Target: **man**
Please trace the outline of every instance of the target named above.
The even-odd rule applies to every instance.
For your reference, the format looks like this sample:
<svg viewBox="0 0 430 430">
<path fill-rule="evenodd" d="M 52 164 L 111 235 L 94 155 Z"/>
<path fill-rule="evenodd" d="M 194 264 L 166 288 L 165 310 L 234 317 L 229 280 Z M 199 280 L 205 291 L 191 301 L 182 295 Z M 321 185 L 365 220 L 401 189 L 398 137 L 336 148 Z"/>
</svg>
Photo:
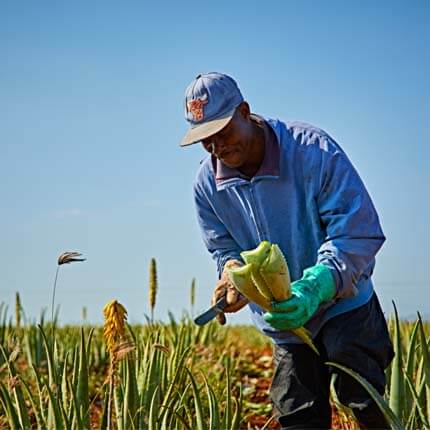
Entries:
<svg viewBox="0 0 430 430">
<path fill-rule="evenodd" d="M 362 375 L 382 394 L 385 387 L 384 369 L 389 365 L 394 355 L 384 316 L 373 288 L 371 277 L 375 263 L 375 255 L 385 240 L 374 206 L 358 174 L 341 148 L 326 132 L 309 124 L 268 119 L 251 113 L 235 81 L 229 76 L 217 72 L 197 76 L 186 90 L 185 101 L 186 118 L 191 127 L 181 142 L 182 147 L 199 141 L 210 154 L 201 164 L 194 185 L 194 195 L 198 220 L 206 247 L 217 263 L 219 279 L 214 291 L 213 302 L 226 295 L 229 305 L 224 312 L 235 312 L 248 304 L 230 282 L 224 270 L 225 265 L 242 265 L 240 251 L 254 249 L 263 239 L 278 244 L 287 260 L 292 281 L 292 299 L 276 304 L 276 312 L 266 313 L 254 303 L 248 302 L 254 324 L 273 340 L 275 369 L 271 390 L 271 398 L 283 429 L 329 429 L 331 425 L 331 411 L 329 403 L 329 386 L 331 374 L 336 373 L 335 388 L 341 402 L 351 407 L 363 428 L 388 428 L 386 421 L 366 391 L 350 377 L 326 366 L 323 362 L 332 361 L 347 366 Z M 304 326 L 311 331 L 314 341 L 321 355 L 316 354 L 288 330 Z M 222 313 L 220 323 L 226 323 Z"/>
</svg>

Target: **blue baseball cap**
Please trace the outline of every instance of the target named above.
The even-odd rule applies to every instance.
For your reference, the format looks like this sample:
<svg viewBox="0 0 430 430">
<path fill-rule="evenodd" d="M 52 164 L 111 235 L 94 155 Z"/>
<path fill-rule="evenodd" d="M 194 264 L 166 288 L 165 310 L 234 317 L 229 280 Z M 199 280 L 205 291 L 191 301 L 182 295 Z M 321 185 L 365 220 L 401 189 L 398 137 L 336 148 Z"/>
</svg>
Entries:
<svg viewBox="0 0 430 430">
<path fill-rule="evenodd" d="M 234 79 L 227 75 L 214 72 L 198 75 L 187 88 L 185 94 L 185 117 L 191 127 L 181 141 L 180 146 L 186 146 L 200 141 L 216 133 L 225 127 L 231 119 L 238 105 L 244 101 L 244 99 Z"/>
</svg>

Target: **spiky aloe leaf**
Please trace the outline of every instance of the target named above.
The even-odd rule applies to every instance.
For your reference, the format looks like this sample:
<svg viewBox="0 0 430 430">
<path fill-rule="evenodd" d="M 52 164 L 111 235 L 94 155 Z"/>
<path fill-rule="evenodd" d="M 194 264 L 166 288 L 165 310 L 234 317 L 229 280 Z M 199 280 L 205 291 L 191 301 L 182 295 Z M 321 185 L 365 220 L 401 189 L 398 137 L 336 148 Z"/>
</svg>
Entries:
<svg viewBox="0 0 430 430">
<path fill-rule="evenodd" d="M 337 363 L 331 362 L 327 362 L 324 364 L 335 367 L 343 371 L 351 376 L 363 386 L 367 391 L 378 406 L 386 419 L 391 426 L 393 430 L 405 430 L 403 425 L 400 420 L 390 408 L 388 404 L 373 386 L 364 378 L 357 373 L 350 369 Z"/>
<path fill-rule="evenodd" d="M 271 306 L 269 301 L 256 289 L 254 283 L 252 279 L 253 268 L 253 264 L 249 263 L 241 267 L 231 268 L 226 268 L 226 272 L 230 280 L 238 291 L 249 300 L 255 303 L 265 310 L 271 310 Z"/>
<path fill-rule="evenodd" d="M 158 400 L 158 388 L 157 386 L 153 392 L 153 393 L 149 409 L 148 426 L 148 430 L 158 430 L 157 419 L 157 409 L 159 405 Z"/>
<path fill-rule="evenodd" d="M 76 399 L 78 404 L 79 410 L 80 415 L 84 426 L 88 428 L 90 427 L 89 404 L 89 399 L 88 380 L 89 376 L 88 369 L 88 365 L 87 350 L 85 341 L 85 337 L 83 328 L 81 328 L 80 346 L 79 355 L 79 366 L 77 384 Z"/>
<path fill-rule="evenodd" d="M 255 286 L 262 295 L 270 302 L 274 299 L 265 281 L 262 277 L 260 273 L 260 267 L 266 258 L 268 258 L 271 248 L 270 242 L 266 241 L 262 241 L 255 249 L 244 251 L 240 254 L 244 261 L 248 264 L 252 264 L 252 270 L 251 277 L 253 282 Z"/>
<path fill-rule="evenodd" d="M 61 405 L 61 400 L 56 397 L 54 393 L 47 384 L 46 387 L 49 399 L 49 407 L 52 409 L 53 413 L 54 426 L 52 427 L 57 430 L 61 430 L 67 427 L 67 422 L 64 420 L 65 414 L 62 413 L 60 405 Z"/>
<path fill-rule="evenodd" d="M 109 392 L 109 388 L 107 384 L 104 390 L 103 403 L 103 407 L 100 422 L 99 429 L 102 430 L 106 430 L 108 421 L 108 406 Z"/>
<path fill-rule="evenodd" d="M 415 365 L 416 352 L 416 348 L 418 336 L 419 321 L 417 320 L 414 325 L 410 338 L 409 342 L 407 355 L 406 362 L 406 373 L 410 376 L 412 377 Z"/>
<path fill-rule="evenodd" d="M 418 411 L 418 414 L 423 426 L 427 429 L 430 428 L 429 425 L 429 421 L 426 415 L 425 409 L 425 405 L 422 405 L 419 398 L 416 390 L 411 379 L 408 374 L 405 374 L 405 378 L 408 386 L 412 394 L 415 404 L 416 407 Z M 415 407 L 414 407 L 412 408 L 411 409 L 411 415 L 415 415 Z M 413 421 L 415 417 L 411 417 L 407 420 L 409 421 Z"/>
<path fill-rule="evenodd" d="M 160 415 L 165 407 L 166 408 L 174 394 L 175 388 L 180 376 L 184 370 L 184 363 L 185 359 L 191 350 L 191 346 L 185 349 L 182 353 L 177 367 L 175 368 L 175 372 L 171 380 L 165 396 L 164 397 L 162 405 L 160 407 Z"/>
<path fill-rule="evenodd" d="M 423 368 L 425 384 L 425 388 L 427 400 L 427 413 L 430 418 L 430 349 L 427 343 L 424 331 L 424 329 L 420 313 L 418 313 L 419 329 L 420 335 L 421 349 L 421 353 L 423 361 Z"/>
<path fill-rule="evenodd" d="M 231 426 L 231 430 L 239 430 L 242 419 L 242 410 L 243 396 L 243 392 L 242 385 L 240 385 L 239 390 L 239 397 L 238 399 L 234 398 L 234 405 L 235 403 L 234 413 Z"/>
<path fill-rule="evenodd" d="M 29 386 L 26 381 L 22 380 L 21 382 L 22 382 L 24 389 L 29 399 L 32 409 L 34 412 L 36 419 L 38 429 L 39 428 L 44 428 L 46 427 L 46 423 L 43 418 L 43 416 L 40 410 L 39 406 L 35 400 L 32 392 Z"/>
<path fill-rule="evenodd" d="M 136 372 L 134 360 L 134 357 L 127 357 L 125 361 L 126 373 L 125 385 L 124 408 L 124 419 L 125 421 L 124 428 L 128 428 L 136 425 L 136 414 L 138 407 L 138 392 L 136 376 Z"/>
<path fill-rule="evenodd" d="M 200 398 L 200 393 L 195 380 L 191 372 L 188 368 L 185 368 L 188 374 L 191 384 L 193 393 L 195 409 L 196 423 L 196 430 L 208 430 L 206 423 L 204 419 L 204 414 L 201 397 Z"/>
<path fill-rule="evenodd" d="M 395 313 L 394 318 L 395 318 L 394 333 L 394 346 L 395 356 L 392 365 L 391 375 L 390 394 L 389 405 L 395 415 L 401 419 L 403 416 L 405 395 L 403 373 L 403 364 L 402 349 L 400 329 L 399 320 L 396 306 L 392 301 Z"/>
<path fill-rule="evenodd" d="M 255 286 L 255 287 L 258 291 L 269 303 L 275 300 L 275 299 L 266 281 L 261 274 L 259 268 L 252 265 L 252 269 L 251 278 Z"/>
<path fill-rule="evenodd" d="M 414 372 L 416 360 L 416 348 L 418 337 L 418 331 L 419 321 L 416 321 L 412 330 L 410 337 L 406 359 L 406 363 L 405 370 L 406 368 L 406 373 L 412 380 L 414 376 Z M 406 393 L 405 404 L 405 411 L 414 410 L 412 406 L 413 397 L 410 389 L 408 390 L 405 389 Z M 408 387 L 409 389 L 409 384 L 404 388 Z M 390 374 L 390 381 L 391 379 L 391 372 Z"/>
<path fill-rule="evenodd" d="M 259 271 L 266 284 L 269 289 L 271 294 L 276 301 L 280 302 L 289 299 L 291 296 L 291 281 L 288 266 L 281 250 L 277 244 L 272 244 L 268 257 L 261 264 Z"/>
<path fill-rule="evenodd" d="M 18 415 L 15 409 L 11 398 L 5 386 L 4 386 L 0 380 L 0 401 L 8 419 L 8 423 L 10 426 L 11 430 L 20 430 L 21 428 Z"/>
<path fill-rule="evenodd" d="M 253 264 L 258 268 L 268 256 L 270 252 L 271 246 L 270 242 L 266 241 L 261 241 L 259 245 L 255 249 L 244 251 L 240 254 L 244 261 L 248 264 Z"/>
<path fill-rule="evenodd" d="M 43 324 L 39 324 L 38 326 L 40 333 L 42 337 L 46 355 L 48 367 L 48 386 L 47 384 L 48 392 L 52 393 L 52 399 L 55 400 L 57 396 L 52 391 L 56 387 L 58 387 L 57 382 L 57 374 L 55 368 L 54 356 L 53 347 L 48 341 L 43 328 Z M 55 401 L 51 401 L 51 396 L 49 396 L 50 400 L 48 404 L 48 427 L 52 427 L 58 424 L 59 420 L 61 421 L 61 417 L 59 418 L 57 417 L 61 416 L 58 406 Z M 53 341 L 55 344 L 55 338 L 53 335 Z"/>
<path fill-rule="evenodd" d="M 71 400 L 73 408 L 72 409 L 72 422 L 74 423 L 73 428 L 76 428 L 80 430 L 84 430 L 84 427 L 80 411 L 79 402 L 78 402 L 76 393 L 73 387 L 72 383 L 69 382 L 68 385 L 69 391 L 71 394 Z"/>
<path fill-rule="evenodd" d="M 47 423 L 48 418 L 48 414 L 47 414 L 45 405 L 43 403 L 43 398 L 42 394 L 43 386 L 41 379 L 41 378 L 35 365 L 33 363 L 32 365 L 32 369 L 35 376 L 36 382 L 36 386 L 38 391 L 39 403 L 39 409 L 42 415 L 43 419 L 43 420 L 46 424 L 47 427 L 48 425 L 48 421 Z"/>
<path fill-rule="evenodd" d="M 226 388 L 226 402 L 225 409 L 222 421 L 222 428 L 227 429 L 231 427 L 232 415 L 232 405 L 231 382 L 231 371 L 230 367 L 231 363 L 230 361 L 230 357 L 227 356 L 225 366 Z"/>
<path fill-rule="evenodd" d="M 13 386 L 12 390 L 15 400 L 15 402 L 20 424 L 24 429 L 30 427 L 30 420 L 25 402 L 23 393 L 20 384 L 22 380 L 17 374 L 14 365 L 11 361 L 6 355 L 6 351 L 4 349 L 2 345 L 0 345 L 0 349 L 5 362 L 7 365 L 11 379 L 17 380 L 19 378 L 18 382 Z"/>
<path fill-rule="evenodd" d="M 219 430 L 220 426 L 219 405 L 213 389 L 209 384 L 206 377 L 202 372 L 207 394 L 209 406 L 209 430 Z"/>
<path fill-rule="evenodd" d="M 292 329 L 291 331 L 297 336 L 307 345 L 318 355 L 320 355 L 318 350 L 313 342 L 311 335 L 311 333 L 305 327 L 301 327 L 297 329 Z"/>
</svg>

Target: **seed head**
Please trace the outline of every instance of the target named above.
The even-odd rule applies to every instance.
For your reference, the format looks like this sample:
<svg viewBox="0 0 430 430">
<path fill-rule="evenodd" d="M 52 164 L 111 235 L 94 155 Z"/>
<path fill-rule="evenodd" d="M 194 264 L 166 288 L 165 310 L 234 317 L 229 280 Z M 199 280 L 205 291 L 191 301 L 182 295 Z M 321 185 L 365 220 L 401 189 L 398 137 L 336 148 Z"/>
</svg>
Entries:
<svg viewBox="0 0 430 430">
<path fill-rule="evenodd" d="M 149 290 L 149 300 L 151 309 L 153 310 L 155 306 L 156 300 L 156 296 L 158 287 L 157 274 L 157 267 L 155 258 L 152 258 L 150 262 L 150 269 Z"/>
<path fill-rule="evenodd" d="M 67 263 L 76 262 L 81 262 L 87 260 L 84 258 L 79 258 L 82 254 L 78 252 L 63 252 L 58 258 L 58 265 L 69 264 Z"/>
</svg>

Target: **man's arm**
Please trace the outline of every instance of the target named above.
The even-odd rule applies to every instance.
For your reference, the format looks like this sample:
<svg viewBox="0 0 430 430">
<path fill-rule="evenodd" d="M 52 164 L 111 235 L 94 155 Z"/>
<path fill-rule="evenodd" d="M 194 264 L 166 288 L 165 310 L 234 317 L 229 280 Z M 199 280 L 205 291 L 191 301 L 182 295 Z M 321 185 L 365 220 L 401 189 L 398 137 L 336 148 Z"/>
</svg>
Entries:
<svg viewBox="0 0 430 430">
<path fill-rule="evenodd" d="M 194 185 L 194 198 L 198 223 L 201 231 L 204 243 L 206 247 L 217 264 L 218 277 L 221 278 L 225 264 L 230 260 L 235 260 L 242 261 L 240 254 L 241 250 L 224 225 L 215 213 L 208 200 L 198 185 Z"/>
<path fill-rule="evenodd" d="M 211 302 L 213 306 L 221 297 L 226 297 L 228 305 L 223 311 L 227 313 L 232 312 L 236 312 L 244 307 L 249 301 L 239 293 L 233 285 L 224 271 L 224 267 L 228 264 L 232 267 L 239 266 L 243 264 L 240 254 L 240 249 L 223 224 L 216 215 L 208 200 L 198 188 L 197 184 L 194 188 L 194 195 L 197 217 L 202 234 L 204 243 L 216 262 L 219 279 L 215 286 Z M 216 318 L 221 325 L 226 324 L 226 319 L 224 313 L 219 313 Z"/>
<path fill-rule="evenodd" d="M 374 257 L 385 240 L 376 210 L 366 189 L 356 170 L 343 151 L 338 150 L 333 152 L 327 152 L 323 153 L 319 192 L 317 200 L 321 222 L 326 231 L 326 237 L 318 251 L 317 264 L 325 264 L 331 269 L 336 285 L 336 298 L 346 298 L 357 294 L 356 285 L 362 275 L 369 277 L 373 273 Z"/>
<path fill-rule="evenodd" d="M 264 314 L 264 319 L 275 328 L 285 330 L 301 327 L 312 317 L 322 303 L 334 299 L 348 298 L 357 294 L 356 284 L 362 276 L 370 277 L 373 271 L 375 256 L 385 240 L 376 211 L 366 189 L 357 172 L 343 151 L 333 142 L 329 138 L 324 136 L 324 141 L 314 148 L 321 150 L 320 176 L 318 180 L 316 197 L 321 225 L 326 232 L 326 236 L 318 251 L 316 264 L 304 271 L 302 278 L 292 283 L 292 299 L 272 304 L 275 311 Z"/>
</svg>

